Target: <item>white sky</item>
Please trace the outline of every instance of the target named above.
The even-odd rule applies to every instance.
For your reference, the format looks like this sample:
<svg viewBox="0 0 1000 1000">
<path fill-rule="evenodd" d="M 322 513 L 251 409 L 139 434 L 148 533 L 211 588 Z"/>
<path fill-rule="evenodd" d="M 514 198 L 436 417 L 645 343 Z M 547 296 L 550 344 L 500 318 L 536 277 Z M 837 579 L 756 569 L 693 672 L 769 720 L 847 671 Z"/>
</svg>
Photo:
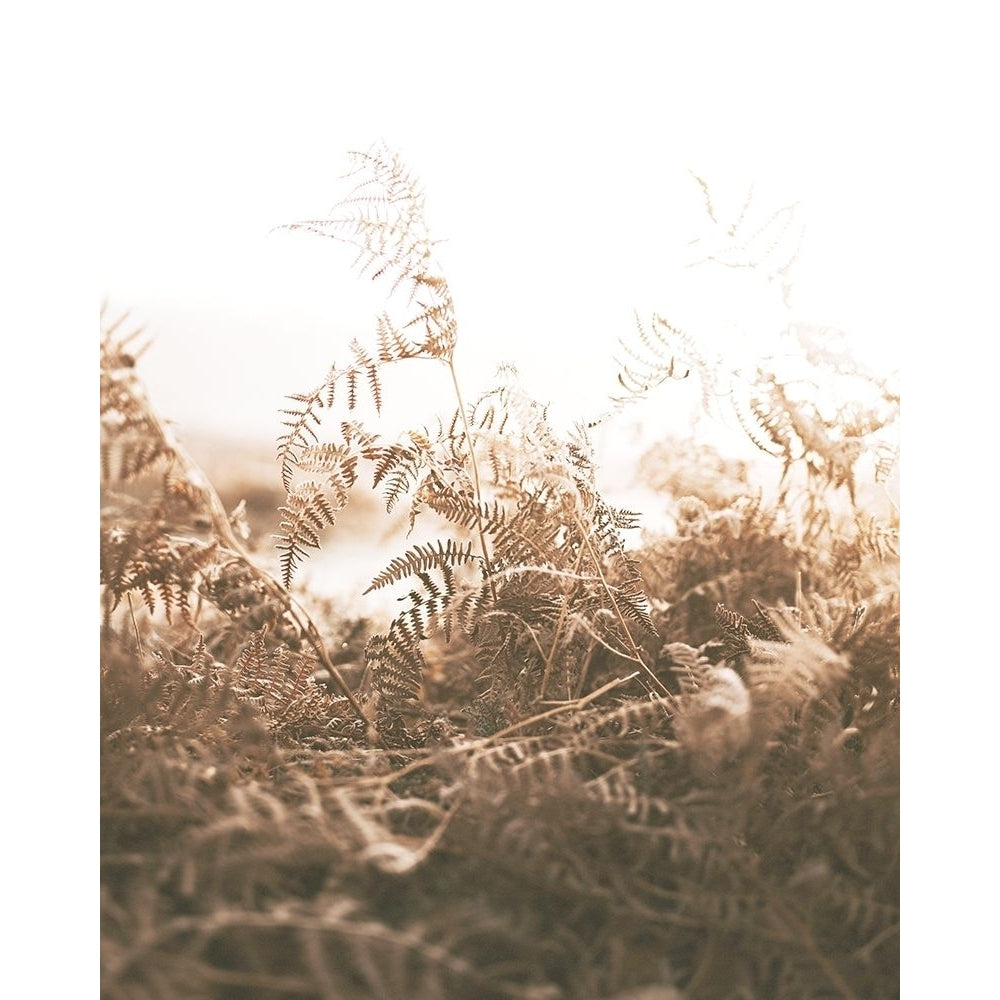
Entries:
<svg viewBox="0 0 1000 1000">
<path fill-rule="evenodd" d="M 325 215 L 346 190 L 347 152 L 383 139 L 399 151 L 425 185 L 428 215 L 460 317 L 458 363 L 468 397 L 486 389 L 498 362 L 514 360 L 528 389 L 569 421 L 602 411 L 614 382 L 618 338 L 633 335 L 633 310 L 709 325 L 713 308 L 730 336 L 736 316 L 746 340 L 793 317 L 844 325 L 872 357 L 888 366 L 900 319 L 886 272 L 909 252 L 895 212 L 913 123 L 884 43 L 892 15 L 867 8 L 863 22 L 833 7 L 824 20 L 803 4 L 685 5 L 682 14 L 656 4 L 509 3 L 493 8 L 474 3 L 283 4 L 281 8 L 170 4 L 156 19 L 138 5 L 122 6 L 98 57 L 111 68 L 103 103 L 98 252 L 102 292 L 114 313 L 128 308 L 155 340 L 142 368 L 155 403 L 184 430 L 211 429 L 274 442 L 283 396 L 313 388 L 352 337 L 369 338 L 386 290 L 350 272 L 351 252 L 319 237 L 271 231 L 279 223 Z M 792 312 L 753 313 L 738 275 L 697 274 L 679 266 L 684 245 L 706 230 L 702 200 L 687 171 L 695 169 L 734 210 L 752 182 L 761 211 L 799 200 L 806 232 Z M 420 384 L 421 401 L 441 399 L 432 380 Z"/>
</svg>

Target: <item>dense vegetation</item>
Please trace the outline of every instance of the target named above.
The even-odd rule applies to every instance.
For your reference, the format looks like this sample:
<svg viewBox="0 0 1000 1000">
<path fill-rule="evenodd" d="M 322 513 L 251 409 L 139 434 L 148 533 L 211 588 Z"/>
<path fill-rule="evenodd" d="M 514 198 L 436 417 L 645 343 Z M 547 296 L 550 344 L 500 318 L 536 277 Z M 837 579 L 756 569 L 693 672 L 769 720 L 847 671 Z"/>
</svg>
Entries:
<svg viewBox="0 0 1000 1000">
<path fill-rule="evenodd" d="M 779 471 L 773 491 L 754 483 L 750 468 L 694 441 L 664 440 L 642 459 L 641 476 L 672 510 L 671 530 L 638 533 L 639 516 L 604 499 L 588 426 L 563 434 L 506 370 L 490 390 L 467 404 L 454 362 L 458 333 L 449 285 L 436 266 L 419 188 L 396 156 L 381 147 L 355 158 L 358 184 L 333 218 L 290 226 L 354 244 L 360 267 L 403 293 L 402 316 L 381 315 L 371 347 L 357 341 L 314 389 L 290 396 L 278 445 L 277 557 L 254 550 L 244 504 L 231 510 L 148 400 L 137 368 L 142 335 L 105 315 L 101 340 L 101 753 L 102 991 L 108 998 L 706 998 L 886 998 L 899 995 L 899 515 L 885 484 L 894 471 L 898 398 L 890 383 L 859 366 L 823 328 L 790 324 L 783 354 L 736 373 L 705 357 L 696 339 L 658 315 L 624 342 L 615 407 L 697 378 L 709 404 L 730 400 L 747 434 Z M 295 585 L 295 574 L 361 492 L 365 476 L 389 513 L 400 507 L 427 536 L 393 557 L 369 589 L 401 588 L 400 612 L 376 632 L 350 608 L 331 607 Z M 379 427 L 386 368 L 441 363 L 455 388 L 454 410 L 389 440 Z M 729 260 L 768 258 L 772 277 L 788 270 L 774 255 L 792 221 L 784 209 L 748 236 L 736 220 Z"/>
</svg>

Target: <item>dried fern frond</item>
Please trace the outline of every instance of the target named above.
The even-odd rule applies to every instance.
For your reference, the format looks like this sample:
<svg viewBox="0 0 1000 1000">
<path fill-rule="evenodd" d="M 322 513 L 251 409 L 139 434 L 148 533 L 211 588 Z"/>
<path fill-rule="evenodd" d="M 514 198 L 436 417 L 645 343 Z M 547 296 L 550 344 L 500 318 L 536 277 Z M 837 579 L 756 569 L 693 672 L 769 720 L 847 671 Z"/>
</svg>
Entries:
<svg viewBox="0 0 1000 1000">
<path fill-rule="evenodd" d="M 705 399 L 710 397 L 715 381 L 715 366 L 707 363 L 688 336 L 660 316 L 654 316 L 652 328 L 647 328 L 636 314 L 635 321 L 640 347 L 635 349 L 622 339 L 620 345 L 628 360 L 614 359 L 619 370 L 617 380 L 622 393 L 614 393 L 609 396 L 618 409 L 628 403 L 647 398 L 654 389 L 671 380 L 687 379 L 694 367 L 698 370 Z"/>
<path fill-rule="evenodd" d="M 436 545 L 416 545 L 403 556 L 395 558 L 371 583 L 365 593 L 376 590 L 405 578 L 423 573 L 433 568 L 442 569 L 477 561 L 478 557 L 473 553 L 471 540 L 463 547 L 450 539 L 445 542 L 438 541 Z"/>
<path fill-rule="evenodd" d="M 424 193 L 398 153 L 391 150 L 383 143 L 377 143 L 365 152 L 351 153 L 353 165 L 347 176 L 358 180 L 354 189 L 334 208 L 330 218 L 284 224 L 281 229 L 307 231 L 348 243 L 358 249 L 355 265 L 361 274 L 370 274 L 373 279 L 384 277 L 391 281 L 390 295 L 401 287 L 407 289 L 409 302 L 416 308 L 403 324 L 403 329 L 421 328 L 425 337 L 412 344 L 385 318 L 379 321 L 378 332 L 380 351 L 379 364 L 405 357 L 425 356 L 450 361 L 455 347 L 457 329 L 450 289 L 433 256 L 434 244 L 424 217 Z"/>
<path fill-rule="evenodd" d="M 695 336 L 656 315 L 650 329 L 637 320 L 638 345 L 623 344 L 626 356 L 618 362 L 620 390 L 610 395 L 617 406 L 648 397 L 655 388 L 679 372 L 696 372 L 702 387 L 702 409 L 709 413 L 720 401 L 731 407 L 748 438 L 761 452 L 783 463 L 782 500 L 787 501 L 789 485 L 803 477 L 805 486 L 798 494 L 800 529 L 812 545 L 832 531 L 826 513 L 832 505 L 831 494 L 844 490 L 851 508 L 860 505 L 870 494 L 862 492 L 868 474 L 874 483 L 885 482 L 892 473 L 898 448 L 894 437 L 900 399 L 892 378 L 882 378 L 855 359 L 842 330 L 797 320 L 775 330 L 778 348 L 738 364 L 721 357 L 709 357 Z M 783 207 L 761 219 L 754 219 L 752 189 L 733 223 L 724 226 L 705 179 L 694 175 L 705 201 L 706 212 L 716 232 L 715 245 L 695 263 L 718 263 L 727 267 L 758 269 L 770 280 L 781 279 L 787 297 L 789 271 L 797 255 L 802 230 L 794 204 Z"/>
<path fill-rule="evenodd" d="M 388 512 L 415 487 L 429 456 L 414 433 L 406 443 L 383 444 L 379 435 L 356 421 L 341 421 L 341 441 L 320 442 L 318 432 L 324 410 L 329 410 L 339 398 L 351 413 L 360 406 L 364 395 L 381 414 L 384 398 L 383 370 L 390 365 L 415 358 L 436 359 L 451 367 L 457 332 L 451 293 L 433 258 L 433 247 L 424 216 L 424 195 L 398 155 L 379 143 L 366 153 L 352 154 L 355 187 L 326 219 L 287 224 L 281 229 L 309 231 L 352 244 L 359 250 L 356 264 L 362 273 L 391 279 L 391 293 L 405 285 L 409 292 L 409 313 L 400 324 L 384 312 L 376 321 L 376 348 L 370 349 L 355 338 L 349 344 L 350 362 L 344 367 L 333 366 L 324 382 L 310 393 L 291 395 L 291 405 L 284 410 L 286 431 L 278 440 L 278 453 L 289 510 L 301 507 L 296 476 L 302 472 L 334 470 L 315 467 L 318 453 L 339 458 L 339 474 L 324 487 L 323 504 L 335 513 L 344 507 L 359 458 L 375 462 L 374 484 L 382 487 Z M 311 535 L 309 525 L 294 517 L 278 539 L 286 587 L 308 548 L 319 547 L 321 534 Z M 332 526 L 334 520 L 323 512 L 323 527 Z M 424 335 L 412 338 L 407 331 L 421 329 Z M 321 503 L 310 490 L 311 503 Z"/>
<path fill-rule="evenodd" d="M 278 440 L 278 459 L 281 464 L 282 481 L 287 492 L 291 487 L 293 474 L 298 462 L 300 452 L 318 443 L 317 429 L 321 422 L 320 410 L 332 407 L 334 400 L 334 389 L 336 381 L 336 371 L 332 370 L 326 380 L 309 394 L 294 394 L 288 397 L 297 406 L 281 409 L 281 414 L 289 419 L 281 421 L 288 429 Z"/>
<path fill-rule="evenodd" d="M 153 408 L 125 345 L 133 337 L 119 338 L 120 321 L 102 329 L 102 430 L 104 441 L 129 457 L 111 465 L 107 446 L 102 448 L 102 470 L 115 476 L 115 485 L 124 490 L 120 475 L 151 471 L 154 461 L 163 471 L 158 487 L 138 497 L 108 493 L 101 513 L 101 584 L 106 588 L 105 623 L 126 594 L 138 593 L 151 616 L 161 608 L 169 625 L 177 614 L 193 628 L 204 597 L 231 622 L 230 633 L 240 624 L 258 628 L 266 626 L 296 649 L 307 641 L 358 717 L 365 717 L 326 651 L 318 629 L 269 574 L 253 562 L 245 549 L 239 510 L 229 515 L 211 483 Z M 354 479 L 354 465 L 349 454 L 313 446 L 309 441 L 312 407 L 321 399 L 306 399 L 297 428 L 288 435 L 289 462 L 299 460 L 325 475 L 328 486 L 342 501 Z M 334 513 L 315 485 L 297 492 L 286 510 L 284 568 L 287 579 L 304 546 L 316 540 L 317 522 L 322 526 Z"/>
<path fill-rule="evenodd" d="M 366 662 L 372 667 L 372 683 L 375 688 L 392 707 L 402 702 L 413 701 L 419 699 L 426 662 L 419 645 L 420 636 L 409 631 L 404 620 L 396 619 L 394 626 L 387 634 L 376 634 L 371 637 L 365 651 Z"/>
<path fill-rule="evenodd" d="M 306 557 L 306 547 L 320 548 L 320 532 L 326 527 L 336 524 L 337 509 L 333 506 L 320 485 L 313 480 L 298 485 L 288 494 L 285 505 L 278 509 L 283 516 L 280 525 L 281 530 L 276 542 L 279 553 L 283 585 L 288 589 L 296 566 Z"/>
<path fill-rule="evenodd" d="M 800 254 L 805 229 L 800 217 L 798 204 L 790 204 L 774 210 L 764 219 L 756 211 L 754 200 L 754 189 L 751 185 L 739 211 L 733 221 L 726 226 L 718 218 L 707 182 L 699 176 L 692 174 L 704 197 L 706 213 L 713 224 L 714 232 L 709 237 L 696 239 L 690 246 L 697 247 L 700 255 L 689 263 L 689 267 L 711 262 L 730 268 L 760 269 L 764 272 L 768 280 L 780 279 L 787 287 L 790 281 L 789 275 Z"/>
<path fill-rule="evenodd" d="M 101 478 L 104 485 L 132 481 L 156 469 L 162 470 L 173 459 L 175 442 L 168 428 L 157 417 L 150 405 L 143 384 L 136 371 L 136 361 L 149 347 L 149 342 L 137 347 L 134 342 L 143 334 L 143 327 L 137 327 L 126 333 L 119 332 L 129 313 L 112 320 L 107 319 L 102 308 L 100 402 L 101 426 Z"/>
<path fill-rule="evenodd" d="M 219 553 L 219 543 L 179 538 L 169 532 L 167 522 L 158 518 L 153 518 L 131 526 L 113 526 L 102 528 L 100 550 L 101 584 L 108 587 L 113 598 L 111 609 L 116 608 L 126 594 L 134 591 L 140 594 L 150 614 L 155 613 L 159 600 L 168 621 L 178 612 L 189 625 L 194 625 L 191 604 L 192 597 L 198 593 L 202 574 L 215 564 Z"/>
</svg>

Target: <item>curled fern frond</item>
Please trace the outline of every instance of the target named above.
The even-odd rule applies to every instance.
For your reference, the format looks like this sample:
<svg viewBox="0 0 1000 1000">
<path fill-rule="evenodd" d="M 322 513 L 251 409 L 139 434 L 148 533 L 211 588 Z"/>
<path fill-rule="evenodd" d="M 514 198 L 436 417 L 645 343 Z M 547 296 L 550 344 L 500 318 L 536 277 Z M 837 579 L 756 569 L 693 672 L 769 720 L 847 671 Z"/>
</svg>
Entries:
<svg viewBox="0 0 1000 1000">
<path fill-rule="evenodd" d="M 708 412 L 716 400 L 725 395 L 728 390 L 722 383 L 721 361 L 707 358 L 698 342 L 691 334 L 675 325 L 661 315 L 654 315 L 652 326 L 647 328 L 636 314 L 635 320 L 640 347 L 634 348 L 622 339 L 621 346 L 629 360 L 617 360 L 619 388 L 625 392 L 615 392 L 609 396 L 618 409 L 629 403 L 647 398 L 656 388 L 670 380 L 685 380 L 695 371 L 701 388 L 702 405 Z"/>
<path fill-rule="evenodd" d="M 635 321 L 640 342 L 645 351 L 643 355 L 623 341 L 619 342 L 630 360 L 625 362 L 615 359 L 619 367 L 618 382 L 626 395 L 611 397 L 614 402 L 621 403 L 627 400 L 647 396 L 652 389 L 671 379 L 685 379 L 690 373 L 690 369 L 682 366 L 674 355 L 666 351 L 667 342 L 655 328 L 650 333 L 636 314 Z"/>
</svg>

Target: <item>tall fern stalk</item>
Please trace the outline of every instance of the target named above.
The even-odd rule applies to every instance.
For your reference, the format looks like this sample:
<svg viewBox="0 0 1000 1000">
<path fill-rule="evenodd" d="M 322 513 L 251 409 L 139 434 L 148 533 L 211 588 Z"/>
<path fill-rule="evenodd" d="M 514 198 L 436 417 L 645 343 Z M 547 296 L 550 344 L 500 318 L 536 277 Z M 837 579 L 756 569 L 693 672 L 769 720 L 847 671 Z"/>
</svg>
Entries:
<svg viewBox="0 0 1000 1000">
<path fill-rule="evenodd" d="M 329 392 L 329 406 L 333 403 L 335 382 L 341 377 L 348 383 L 348 408 L 353 410 L 357 404 L 356 387 L 361 374 L 368 383 L 376 409 L 381 412 L 382 396 L 380 367 L 410 358 L 434 358 L 446 364 L 463 427 L 475 492 L 477 533 L 487 578 L 493 578 L 490 551 L 479 508 L 482 503 L 482 490 L 475 446 L 454 361 L 457 329 L 452 298 L 446 279 L 438 271 L 424 216 L 424 196 L 396 154 L 379 145 L 366 153 L 352 153 L 355 166 L 349 175 L 363 178 L 327 219 L 290 223 L 278 228 L 309 231 L 353 245 L 359 250 L 354 265 L 374 278 L 388 277 L 392 283 L 391 294 L 403 287 L 409 291 L 409 306 L 418 308 L 403 325 L 403 330 L 423 326 L 427 337 L 416 345 L 398 330 L 386 313 L 378 319 L 378 360 L 370 357 L 356 340 L 350 344 L 356 362 L 345 369 L 332 369 L 325 389 Z M 294 449 L 310 436 L 316 439 L 311 426 L 295 421 L 304 416 L 319 423 L 313 412 L 285 411 L 293 419 L 285 424 L 293 429 L 278 443 L 287 488 L 291 466 L 300 457 Z"/>
</svg>

